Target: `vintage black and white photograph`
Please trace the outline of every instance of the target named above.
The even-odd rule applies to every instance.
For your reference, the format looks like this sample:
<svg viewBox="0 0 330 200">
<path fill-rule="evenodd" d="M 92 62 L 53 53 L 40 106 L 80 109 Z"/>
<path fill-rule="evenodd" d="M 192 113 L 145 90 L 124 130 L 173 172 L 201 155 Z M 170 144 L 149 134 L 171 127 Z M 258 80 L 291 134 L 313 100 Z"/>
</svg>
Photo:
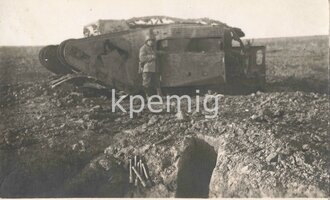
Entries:
<svg viewBox="0 0 330 200">
<path fill-rule="evenodd" d="M 0 0 L 0 198 L 330 198 L 330 192 L 329 93 L 329 1 L 325 0 L 47 0 Z"/>
</svg>

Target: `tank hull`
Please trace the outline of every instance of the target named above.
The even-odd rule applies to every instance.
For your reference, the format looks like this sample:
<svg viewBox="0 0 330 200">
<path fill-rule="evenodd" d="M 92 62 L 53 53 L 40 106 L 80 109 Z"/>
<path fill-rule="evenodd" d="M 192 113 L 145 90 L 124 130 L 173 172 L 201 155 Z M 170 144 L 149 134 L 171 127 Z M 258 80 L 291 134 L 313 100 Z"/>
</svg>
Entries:
<svg viewBox="0 0 330 200">
<path fill-rule="evenodd" d="M 168 24 L 170 25 L 153 26 L 99 35 L 86 38 L 66 40 L 57 46 L 48 46 L 41 50 L 40 55 L 41 63 L 48 69 L 57 74 L 80 73 L 78 74 L 94 77 L 108 87 L 113 88 L 131 93 L 141 90 L 142 86 L 142 81 L 141 74 L 138 73 L 139 59 L 139 49 L 144 43 L 146 36 L 155 38 L 155 47 L 157 56 L 157 72 L 161 78 L 160 86 L 164 88 L 209 86 L 211 85 L 221 87 L 226 84 L 234 84 L 240 82 L 247 82 L 248 79 L 264 79 L 265 75 L 265 55 L 264 47 L 252 47 L 244 48 L 244 54 L 234 54 L 235 47 L 226 48 L 226 33 L 236 33 L 234 28 L 229 27 L 225 24 L 215 25 L 187 24 Z M 261 64 L 256 65 L 256 52 L 261 49 L 263 56 Z M 104 50 L 105 43 L 111 46 L 110 50 Z M 44 60 L 52 60 L 51 64 Z M 46 55 L 50 48 L 52 51 Z M 49 59 L 52 55 L 54 58 Z M 53 49 L 57 47 L 57 51 Z M 263 82 L 259 80 L 255 82 Z"/>
</svg>

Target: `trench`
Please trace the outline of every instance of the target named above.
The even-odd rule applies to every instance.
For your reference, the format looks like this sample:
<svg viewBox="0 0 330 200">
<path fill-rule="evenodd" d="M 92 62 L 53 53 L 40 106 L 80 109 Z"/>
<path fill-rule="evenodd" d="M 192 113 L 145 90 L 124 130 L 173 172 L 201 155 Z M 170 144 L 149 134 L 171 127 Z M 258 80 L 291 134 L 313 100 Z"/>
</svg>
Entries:
<svg viewBox="0 0 330 200">
<path fill-rule="evenodd" d="M 177 188 L 175 196 L 178 198 L 208 198 L 209 192 L 209 187 L 210 181 L 217 159 L 217 154 L 213 146 L 212 146 L 203 140 L 202 139 L 192 138 L 183 152 L 180 159 L 178 165 L 177 184 Z"/>
</svg>

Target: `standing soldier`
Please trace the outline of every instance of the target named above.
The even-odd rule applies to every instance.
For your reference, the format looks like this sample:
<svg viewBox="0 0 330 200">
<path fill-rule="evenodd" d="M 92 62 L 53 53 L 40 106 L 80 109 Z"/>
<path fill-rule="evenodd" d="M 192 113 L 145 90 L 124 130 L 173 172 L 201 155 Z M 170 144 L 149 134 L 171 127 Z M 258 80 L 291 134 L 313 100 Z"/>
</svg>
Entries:
<svg viewBox="0 0 330 200">
<path fill-rule="evenodd" d="M 160 93 L 159 84 L 159 79 L 156 73 L 156 54 L 154 48 L 154 39 L 149 36 L 148 36 L 145 41 L 144 45 L 140 48 L 139 55 L 139 72 L 143 74 L 142 75 L 143 83 L 142 84 L 144 88 L 145 94 L 147 98 L 154 94 L 156 89 L 158 94 Z"/>
</svg>

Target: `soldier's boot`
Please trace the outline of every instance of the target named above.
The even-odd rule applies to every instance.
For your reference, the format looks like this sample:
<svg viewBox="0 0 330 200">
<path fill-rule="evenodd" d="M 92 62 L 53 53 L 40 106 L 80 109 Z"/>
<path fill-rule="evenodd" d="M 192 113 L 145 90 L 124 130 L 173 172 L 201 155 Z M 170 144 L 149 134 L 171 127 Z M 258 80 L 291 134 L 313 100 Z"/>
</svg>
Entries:
<svg viewBox="0 0 330 200">
<path fill-rule="evenodd" d="M 149 97 L 149 95 L 148 88 L 145 87 L 144 90 L 144 94 L 147 100 Z"/>
<path fill-rule="evenodd" d="M 162 97 L 163 95 L 160 87 L 158 87 L 157 89 L 156 87 L 156 92 L 158 96 Z"/>
<path fill-rule="evenodd" d="M 149 98 L 151 98 L 149 97 L 153 95 L 153 91 L 152 88 L 148 87 L 145 87 L 144 92 L 145 90 L 145 98 L 146 96 L 145 103 L 149 102 L 148 101 Z"/>
</svg>

